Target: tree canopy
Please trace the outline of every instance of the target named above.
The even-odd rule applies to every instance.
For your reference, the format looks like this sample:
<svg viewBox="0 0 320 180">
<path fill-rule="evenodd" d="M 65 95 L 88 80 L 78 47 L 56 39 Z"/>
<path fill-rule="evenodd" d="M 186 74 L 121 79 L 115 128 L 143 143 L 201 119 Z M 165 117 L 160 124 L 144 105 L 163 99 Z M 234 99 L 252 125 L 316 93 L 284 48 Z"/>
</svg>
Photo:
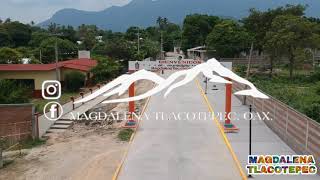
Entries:
<svg viewBox="0 0 320 180">
<path fill-rule="evenodd" d="M 206 42 L 208 49 L 213 50 L 218 57 L 231 57 L 238 56 L 241 51 L 248 49 L 249 46 L 252 39 L 248 32 L 236 22 L 232 20 L 223 20 L 223 21 L 215 25 L 212 31 L 208 36 Z"/>
<path fill-rule="evenodd" d="M 289 58 L 290 76 L 292 79 L 294 66 L 296 62 L 298 54 L 302 54 L 300 52 L 304 53 L 303 49 L 310 47 L 316 47 L 318 44 L 320 35 L 315 33 L 316 24 L 313 23 L 299 16 L 289 15 L 282 15 L 277 17 L 276 17 L 272 23 L 270 30 L 268 31 L 265 39 L 266 43 L 265 45 L 266 49 L 272 49 L 276 50 L 277 48 L 279 54 L 287 56 Z"/>
<path fill-rule="evenodd" d="M 201 46 L 205 44 L 207 37 L 207 36 L 212 30 L 215 25 L 221 21 L 219 17 L 215 16 L 204 15 L 196 14 L 192 14 L 194 15 L 189 15 L 184 19 L 182 33 L 182 48 L 186 53 L 186 50 L 197 46 Z"/>
</svg>

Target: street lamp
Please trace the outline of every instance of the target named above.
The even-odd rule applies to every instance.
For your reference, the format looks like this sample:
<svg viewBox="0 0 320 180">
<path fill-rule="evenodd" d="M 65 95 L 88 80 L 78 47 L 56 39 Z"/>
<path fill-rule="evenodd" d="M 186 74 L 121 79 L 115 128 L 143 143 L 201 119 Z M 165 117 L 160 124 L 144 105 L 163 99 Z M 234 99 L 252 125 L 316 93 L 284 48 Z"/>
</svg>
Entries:
<svg viewBox="0 0 320 180">
<path fill-rule="evenodd" d="M 138 56 L 140 53 L 140 40 L 142 40 L 144 39 L 140 37 L 140 28 L 138 28 L 138 35 L 137 33 L 138 39 Z"/>
<path fill-rule="evenodd" d="M 250 103 L 249 108 L 249 114 L 250 112 L 249 117 L 249 155 L 252 155 L 252 106 Z M 252 178 L 252 175 L 250 174 L 247 176 L 250 178 Z"/>
</svg>

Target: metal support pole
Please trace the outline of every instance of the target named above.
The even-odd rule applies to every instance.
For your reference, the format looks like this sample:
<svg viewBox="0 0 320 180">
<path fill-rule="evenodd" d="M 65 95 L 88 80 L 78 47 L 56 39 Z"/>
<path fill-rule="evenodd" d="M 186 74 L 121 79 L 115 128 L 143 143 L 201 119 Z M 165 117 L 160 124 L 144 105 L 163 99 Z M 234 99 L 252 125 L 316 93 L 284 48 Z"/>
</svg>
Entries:
<svg viewBox="0 0 320 180">
<path fill-rule="evenodd" d="M 80 95 L 82 98 L 83 100 L 84 96 L 84 93 L 82 92 L 81 91 Z M 84 104 L 84 102 L 81 103 Z"/>
<path fill-rule="evenodd" d="M 75 107 L 74 101 L 75 101 L 74 97 L 71 97 L 72 104 L 72 108 L 74 111 Z"/>
<path fill-rule="evenodd" d="M 249 122 L 249 155 L 252 155 L 252 105 L 250 105 L 249 108 L 249 113 L 250 111 L 249 117 L 250 115 L 249 119 L 250 117 Z M 248 175 L 249 178 L 253 178 L 252 177 L 251 173 L 250 175 Z"/>
<path fill-rule="evenodd" d="M 205 81 L 205 94 L 207 94 L 208 82 L 208 78 L 206 76 Z"/>
</svg>

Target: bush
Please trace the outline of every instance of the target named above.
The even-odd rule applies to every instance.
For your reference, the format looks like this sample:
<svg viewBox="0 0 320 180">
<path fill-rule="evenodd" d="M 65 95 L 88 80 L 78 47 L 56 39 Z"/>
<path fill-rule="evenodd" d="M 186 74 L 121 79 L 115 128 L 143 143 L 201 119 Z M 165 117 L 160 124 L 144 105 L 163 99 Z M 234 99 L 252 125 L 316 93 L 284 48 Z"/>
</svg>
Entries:
<svg viewBox="0 0 320 180">
<path fill-rule="evenodd" d="M 118 137 L 121 141 L 129 141 L 134 131 L 131 129 L 123 129 L 119 132 Z"/>
<path fill-rule="evenodd" d="M 242 77 L 245 77 L 247 69 L 247 66 L 243 65 L 239 65 L 235 67 L 235 69 L 236 73 Z"/>
<path fill-rule="evenodd" d="M 7 47 L 3 47 L 5 48 L 0 48 L 0 64 L 17 64 L 21 63 L 21 60 L 20 60 L 22 56 L 21 53 L 14 49 L 13 49 Z"/>
<path fill-rule="evenodd" d="M 311 82 L 320 81 L 320 70 L 319 70 L 315 72 L 310 76 L 310 79 L 309 77 L 310 81 Z"/>
<path fill-rule="evenodd" d="M 73 92 L 77 91 L 82 87 L 84 86 L 85 82 L 85 75 L 79 72 L 75 71 L 71 72 L 65 75 L 65 86 L 68 91 L 72 91 Z"/>
<path fill-rule="evenodd" d="M 24 86 L 20 84 L 15 80 L 0 80 L 0 104 L 11 104 L 24 103 L 28 103 L 29 101 L 28 89 Z"/>
<path fill-rule="evenodd" d="M 316 94 L 320 96 L 320 80 L 316 85 L 315 90 L 316 90 Z"/>
<path fill-rule="evenodd" d="M 320 122 L 320 103 L 314 103 L 312 104 L 305 109 L 306 115 L 311 118 L 319 122 Z"/>
<path fill-rule="evenodd" d="M 92 74 L 93 72 L 93 77 L 95 82 L 100 82 L 108 80 L 118 76 L 121 68 L 121 65 L 113 60 L 108 58 L 104 58 L 98 57 L 98 65 L 91 70 Z"/>
</svg>

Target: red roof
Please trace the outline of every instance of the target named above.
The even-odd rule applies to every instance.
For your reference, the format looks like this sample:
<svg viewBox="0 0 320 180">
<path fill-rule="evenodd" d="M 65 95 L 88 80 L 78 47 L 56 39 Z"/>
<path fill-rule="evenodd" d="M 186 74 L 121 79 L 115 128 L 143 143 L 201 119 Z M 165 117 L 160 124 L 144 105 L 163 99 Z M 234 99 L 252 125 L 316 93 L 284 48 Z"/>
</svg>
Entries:
<svg viewBox="0 0 320 180">
<path fill-rule="evenodd" d="M 56 68 L 56 64 L 55 63 L 53 64 L 0 64 L 0 71 L 48 71 L 53 70 Z M 89 70 L 97 65 L 97 61 L 92 59 L 74 59 L 72 60 L 62 61 L 58 63 L 58 67 L 62 68 L 66 68 L 79 70 L 84 71 L 89 71 Z"/>
</svg>

